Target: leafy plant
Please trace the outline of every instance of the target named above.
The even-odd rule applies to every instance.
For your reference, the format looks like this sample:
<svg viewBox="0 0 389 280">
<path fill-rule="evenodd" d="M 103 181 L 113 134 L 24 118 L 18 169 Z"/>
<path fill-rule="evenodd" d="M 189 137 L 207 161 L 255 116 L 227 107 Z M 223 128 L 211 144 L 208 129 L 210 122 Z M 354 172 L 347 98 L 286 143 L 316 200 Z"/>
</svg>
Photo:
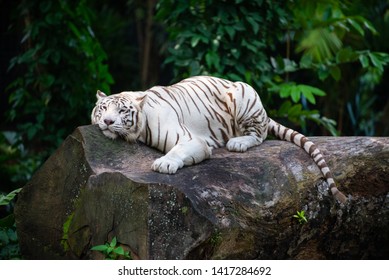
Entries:
<svg viewBox="0 0 389 280">
<path fill-rule="evenodd" d="M 19 188 L 19 189 L 14 190 L 6 195 L 2 194 L 0 194 L 0 206 L 5 206 L 10 204 L 11 202 L 22 189 L 23 188 Z"/>
<path fill-rule="evenodd" d="M 98 251 L 104 254 L 105 258 L 106 259 L 110 260 L 125 259 L 132 259 L 130 252 L 126 252 L 119 244 L 118 246 L 117 238 L 114 236 L 109 244 L 108 242 L 103 245 L 98 245 L 91 248 L 90 250 Z"/>
<path fill-rule="evenodd" d="M 71 213 L 66 219 L 62 227 L 62 233 L 63 231 L 62 237 L 61 244 L 65 252 L 69 250 L 69 245 L 68 241 L 69 237 L 69 229 L 71 224 L 74 217 L 74 213 Z"/>
<path fill-rule="evenodd" d="M 27 181 L 30 179 L 33 173 L 40 164 L 41 162 L 37 156 L 33 156 L 29 155 L 28 151 L 25 146 L 21 141 L 21 137 L 17 132 L 13 131 L 2 131 L 0 134 L 0 176 L 2 179 L 2 183 L 3 187 L 7 186 L 9 188 L 2 191 L 8 191 L 13 189 L 17 186 L 23 185 Z"/>
<path fill-rule="evenodd" d="M 47 157 L 75 127 L 89 122 L 89 115 L 94 102 L 94 96 L 98 87 L 109 92 L 109 86 L 113 81 L 106 64 L 107 55 L 102 48 L 93 31 L 92 26 L 93 11 L 89 9 L 86 0 L 76 2 L 43 0 L 38 3 L 34 1 L 22 1 L 18 6 L 18 11 L 24 25 L 22 43 L 24 51 L 10 61 L 9 70 L 17 73 L 17 78 L 8 87 L 10 105 L 7 114 L 21 141 L 30 155 L 39 154 L 41 158 Z"/>
<path fill-rule="evenodd" d="M 333 93 L 320 103 L 323 111 L 330 112 L 331 116 L 339 120 L 337 130 L 344 133 L 361 134 L 371 133 L 381 116 L 372 108 L 377 106 L 374 90 L 384 73 L 385 68 L 389 62 L 389 57 L 387 53 L 380 51 L 376 51 L 371 47 L 370 40 L 379 37 L 383 38 L 369 19 L 379 19 L 386 11 L 378 0 L 367 3 L 360 1 L 344 3 L 332 0 L 322 0 L 318 2 L 301 0 L 297 1 L 289 1 L 288 6 L 293 16 L 289 19 L 286 34 L 287 57 L 283 59 L 279 57 L 272 59 L 278 62 L 287 61 L 287 64 L 278 63 L 275 68 L 279 74 L 283 75 L 286 80 L 298 77 L 296 71 L 304 71 L 304 78 L 309 73 L 309 79 L 316 79 L 316 83 L 322 83 L 324 91 Z M 370 106 L 364 106 L 365 114 L 359 114 L 351 107 L 353 102 L 360 98 L 355 95 L 363 95 L 368 102 Z M 366 11 L 381 11 L 373 16 Z M 359 129 L 361 123 L 364 129 Z M 352 124 L 351 131 L 348 123 Z M 360 106 L 356 102 L 355 107 Z M 348 116 L 343 112 L 349 112 Z M 347 111 L 345 107 L 347 103 Z"/>
<path fill-rule="evenodd" d="M 20 259 L 21 257 L 19 244 L 15 226 L 13 225 L 14 226 L 4 228 L 0 226 L 0 259 L 6 260 L 15 259 Z"/>
<path fill-rule="evenodd" d="M 11 213 L 5 216 L 0 218 L 0 259 L 19 259 L 21 258 L 20 254 L 20 250 L 16 230 L 14 214 L 12 212 L 12 206 L 12 202 L 16 196 L 21 190 L 21 187 L 7 194 L 0 194 L 0 207 L 7 207 L 6 212 L 11 212 Z"/>
<path fill-rule="evenodd" d="M 242 80 L 252 85 L 259 91 L 263 102 L 273 118 L 287 118 L 292 125 L 301 126 L 304 133 L 309 132 L 306 128 L 308 121 L 313 122 L 326 129 L 333 135 L 339 135 L 343 128 L 343 109 L 356 82 L 363 73 L 370 72 L 382 76 L 389 57 L 386 53 L 363 48 L 365 37 L 379 34 L 372 23 L 361 14 L 355 14 L 356 8 L 359 4 L 343 3 L 333 0 L 310 1 L 306 0 L 292 1 L 285 1 L 281 4 L 277 1 L 251 1 L 239 0 L 223 2 L 213 0 L 187 1 L 161 0 L 157 6 L 157 18 L 165 25 L 170 37 L 165 63 L 173 67 L 175 80 L 195 75 L 213 75 L 233 80 Z M 339 112 L 339 123 L 318 113 L 314 106 L 320 106 L 322 113 L 334 112 L 334 117 Z"/>
<path fill-rule="evenodd" d="M 195 75 L 204 74 L 219 76 L 234 80 L 245 80 L 261 88 L 271 77 L 271 66 L 266 52 L 273 44 L 275 36 L 280 35 L 278 27 L 285 18 L 286 12 L 281 3 L 266 1 L 245 1 L 239 0 L 223 2 L 223 5 L 219 5 L 218 1 L 209 0 L 195 1 L 179 1 L 161 0 L 157 6 L 157 18 L 166 26 L 171 42 L 168 46 L 167 58 L 165 62 L 173 65 L 174 75 L 176 80 Z"/>
<path fill-rule="evenodd" d="M 305 215 L 305 211 L 303 210 L 295 212 L 298 214 L 293 215 L 293 218 L 296 218 L 300 224 L 303 224 L 308 222 L 308 221 Z"/>
<path fill-rule="evenodd" d="M 273 57 L 277 41 L 283 37 L 285 27 L 291 19 L 285 6 L 275 1 L 249 1 L 239 0 L 227 2 L 222 5 L 218 5 L 217 1 L 208 0 L 202 1 L 173 1 L 163 0 L 159 2 L 157 16 L 166 26 L 172 43 L 168 47 L 168 53 L 165 63 L 173 65 L 175 77 L 179 79 L 195 75 L 212 75 L 234 80 L 246 81 L 261 92 L 261 97 L 267 108 L 272 108 L 278 100 L 282 102 L 277 106 L 281 110 L 269 110 L 273 118 L 288 118 L 290 122 L 306 127 L 306 122 L 312 120 L 330 130 L 333 135 L 337 134 L 333 121 L 323 118 L 317 111 L 309 109 L 305 103 L 316 104 L 316 97 L 324 96 L 325 92 L 314 86 L 286 81 L 281 77 L 282 74 L 297 71 L 301 69 L 299 65 L 288 58 L 284 59 L 280 56 Z"/>
</svg>

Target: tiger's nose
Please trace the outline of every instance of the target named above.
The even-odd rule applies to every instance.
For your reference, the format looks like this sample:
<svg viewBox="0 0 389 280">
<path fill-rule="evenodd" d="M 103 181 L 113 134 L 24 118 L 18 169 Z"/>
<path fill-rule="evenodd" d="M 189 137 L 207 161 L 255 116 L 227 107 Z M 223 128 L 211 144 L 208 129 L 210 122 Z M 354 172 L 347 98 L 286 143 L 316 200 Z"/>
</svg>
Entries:
<svg viewBox="0 0 389 280">
<path fill-rule="evenodd" d="M 113 124 L 115 122 L 111 119 L 104 119 L 104 123 L 108 126 Z"/>
</svg>

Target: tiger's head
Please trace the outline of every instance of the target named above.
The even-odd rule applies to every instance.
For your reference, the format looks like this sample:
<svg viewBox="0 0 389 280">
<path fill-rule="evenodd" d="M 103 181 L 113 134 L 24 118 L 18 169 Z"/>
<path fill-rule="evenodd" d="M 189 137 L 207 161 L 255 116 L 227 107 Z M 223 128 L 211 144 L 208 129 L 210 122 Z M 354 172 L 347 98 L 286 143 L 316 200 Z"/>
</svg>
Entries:
<svg viewBox="0 0 389 280">
<path fill-rule="evenodd" d="M 145 92 L 124 92 L 108 96 L 101 91 L 97 91 L 96 98 L 97 96 L 97 101 L 91 115 L 92 124 L 98 124 L 104 135 L 112 139 L 115 139 L 119 136 L 130 142 L 136 141 L 143 129 L 144 124 L 142 110 L 146 97 Z"/>
</svg>

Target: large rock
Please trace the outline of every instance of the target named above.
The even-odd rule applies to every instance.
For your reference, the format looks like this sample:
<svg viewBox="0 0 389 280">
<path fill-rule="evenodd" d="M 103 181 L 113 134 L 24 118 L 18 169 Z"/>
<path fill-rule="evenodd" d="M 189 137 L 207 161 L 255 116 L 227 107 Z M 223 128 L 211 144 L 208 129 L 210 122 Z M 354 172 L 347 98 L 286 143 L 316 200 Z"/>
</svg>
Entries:
<svg viewBox="0 0 389 280">
<path fill-rule="evenodd" d="M 91 246 L 105 243 L 115 236 L 126 249 L 131 251 L 133 257 L 143 259 L 300 259 L 336 259 L 389 258 L 389 138 L 354 137 L 340 138 L 312 137 L 324 154 L 342 191 L 350 197 L 350 202 L 344 206 L 337 203 L 327 191 L 318 168 L 303 150 L 288 142 L 276 141 L 266 141 L 260 146 L 243 153 L 231 153 L 223 149 L 215 150 L 212 158 L 198 165 L 181 169 L 175 176 L 152 172 L 150 166 L 162 153 L 140 144 L 129 144 L 121 140 L 113 141 L 107 138 L 94 126 L 84 126 L 77 129 L 47 161 L 24 188 L 18 199 L 15 212 L 22 253 L 27 259 L 80 259 L 101 258 L 100 252 L 90 251 Z M 308 223 L 301 224 L 292 216 L 301 210 L 305 210 Z"/>
</svg>

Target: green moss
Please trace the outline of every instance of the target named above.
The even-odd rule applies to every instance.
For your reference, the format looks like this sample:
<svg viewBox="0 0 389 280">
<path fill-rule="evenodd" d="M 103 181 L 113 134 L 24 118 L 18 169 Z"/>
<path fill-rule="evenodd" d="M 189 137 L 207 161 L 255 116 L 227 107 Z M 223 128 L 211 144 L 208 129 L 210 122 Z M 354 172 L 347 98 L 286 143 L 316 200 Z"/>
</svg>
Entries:
<svg viewBox="0 0 389 280">
<path fill-rule="evenodd" d="M 185 215 L 188 213 L 189 209 L 189 208 L 185 206 L 181 208 L 181 212 Z"/>
<path fill-rule="evenodd" d="M 212 246 L 216 246 L 220 244 L 222 240 L 222 236 L 221 232 L 217 231 L 215 231 L 212 235 L 210 239 L 210 244 L 211 242 Z"/>
<path fill-rule="evenodd" d="M 63 225 L 63 233 L 62 237 L 61 244 L 65 252 L 69 250 L 68 237 L 69 239 L 69 228 L 72 221 L 74 217 L 74 212 L 67 217 L 67 218 L 64 224 Z"/>
</svg>

